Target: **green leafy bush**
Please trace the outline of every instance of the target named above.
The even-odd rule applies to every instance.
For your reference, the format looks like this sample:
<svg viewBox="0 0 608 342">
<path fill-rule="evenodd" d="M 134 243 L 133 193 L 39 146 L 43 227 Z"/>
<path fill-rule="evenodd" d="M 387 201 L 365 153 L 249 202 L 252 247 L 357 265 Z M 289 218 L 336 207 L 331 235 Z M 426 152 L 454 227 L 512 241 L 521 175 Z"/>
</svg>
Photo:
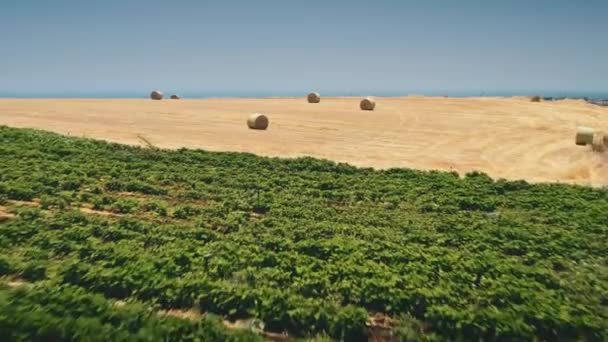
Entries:
<svg viewBox="0 0 608 342">
<path fill-rule="evenodd" d="M 167 316 L 156 315 L 140 303 L 130 303 L 119 306 L 113 305 L 102 296 L 88 293 L 79 287 L 59 286 L 61 287 L 37 287 L 13 290 L 0 288 L 0 336 L 3 341 L 58 341 L 71 340 L 128 341 L 150 340 L 173 341 L 195 340 L 206 341 L 262 341 L 262 338 L 249 331 L 228 331 L 216 317 L 204 317 L 195 321 Z"/>
<path fill-rule="evenodd" d="M 42 195 L 40 198 L 40 204 L 41 208 L 45 209 L 56 208 L 60 209 L 64 209 L 68 207 L 70 203 L 65 198 L 46 195 Z"/>
<path fill-rule="evenodd" d="M 36 131 L 0 127 L 3 153 L 0 193 L 13 216 L 0 223 L 0 272 L 34 281 L 37 295 L 2 293 L 6 305 L 0 307 L 0 335 L 1 340 L 64 339 L 95 336 L 108 340 L 147 339 L 194 339 L 209 331 L 210 340 L 233 338 L 221 329 L 163 320 L 146 313 L 153 309 L 195 308 L 225 317 L 255 319 L 274 332 L 286 330 L 297 336 L 326 336 L 340 340 L 366 339 L 366 319 L 379 311 L 395 319 L 394 334 L 405 340 L 605 340 L 608 335 L 608 224 L 608 190 L 558 184 L 530 184 L 524 181 L 494 180 L 478 171 L 461 178 L 452 173 L 394 169 L 377 171 L 309 158 L 283 160 L 236 153 L 212 153 L 182 149 L 175 151 L 152 150 L 60 136 Z M 115 311 L 97 302 L 118 299 L 146 302 L 147 309 Z M 110 215 L 76 210 L 88 206 L 131 215 Z M 40 198 L 43 210 L 10 200 Z M 34 315 L 25 315 L 34 307 L 40 308 Z"/>
<path fill-rule="evenodd" d="M 0 255 L 0 276 L 4 276 L 13 273 L 14 269 L 14 267 L 12 264 L 12 260 L 10 259 L 6 256 Z"/>
<path fill-rule="evenodd" d="M 135 212 L 138 209 L 139 203 L 135 200 L 130 199 L 126 198 L 120 198 L 112 203 L 111 208 L 111 210 L 117 213 L 119 213 L 126 214 Z"/>
<path fill-rule="evenodd" d="M 35 191 L 22 184 L 17 184 L 14 186 L 6 188 L 6 194 L 8 198 L 14 200 L 27 201 L 31 201 L 35 196 Z"/>
<path fill-rule="evenodd" d="M 44 279 L 46 276 L 47 268 L 45 264 L 41 262 L 37 261 L 29 261 L 25 266 L 20 275 L 24 279 L 30 281 L 36 281 Z"/>
<path fill-rule="evenodd" d="M 193 206 L 187 205 L 183 205 L 178 207 L 177 207 L 173 213 L 172 216 L 177 219 L 187 219 L 192 217 L 201 213 L 201 210 Z"/>
<path fill-rule="evenodd" d="M 164 217 L 168 215 L 168 208 L 167 204 L 159 201 L 148 201 L 142 205 L 142 209 L 149 212 L 153 212 L 162 217 Z"/>
</svg>

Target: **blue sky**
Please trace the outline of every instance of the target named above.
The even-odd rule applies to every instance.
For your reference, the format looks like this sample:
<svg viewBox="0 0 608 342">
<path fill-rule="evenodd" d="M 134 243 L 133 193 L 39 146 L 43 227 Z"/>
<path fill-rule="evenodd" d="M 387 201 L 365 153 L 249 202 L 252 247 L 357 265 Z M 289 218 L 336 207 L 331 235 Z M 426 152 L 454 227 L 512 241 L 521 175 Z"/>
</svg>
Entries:
<svg viewBox="0 0 608 342">
<path fill-rule="evenodd" d="M 556 91 L 608 92 L 608 1 L 527 0 L 441 1 L 436 0 L 322 1 L 234 1 L 148 1 L 0 0 L 0 92 L 145 92 L 157 88 L 179 92 L 275 92 L 279 94 L 314 89 L 327 93 L 413 93 Z"/>
</svg>

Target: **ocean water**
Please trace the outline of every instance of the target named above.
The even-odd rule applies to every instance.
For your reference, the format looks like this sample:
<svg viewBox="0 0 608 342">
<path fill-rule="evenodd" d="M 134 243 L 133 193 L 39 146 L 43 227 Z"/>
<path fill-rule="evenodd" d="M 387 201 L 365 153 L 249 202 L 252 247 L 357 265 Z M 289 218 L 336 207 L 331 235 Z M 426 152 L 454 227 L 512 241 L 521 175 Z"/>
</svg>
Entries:
<svg viewBox="0 0 608 342">
<path fill-rule="evenodd" d="M 388 97 L 414 95 L 464 97 L 493 97 L 497 96 L 504 97 L 538 95 L 547 98 L 582 98 L 600 100 L 608 100 L 608 92 L 554 91 L 433 91 L 349 91 L 319 91 L 324 96 L 369 96 Z M 80 98 L 109 99 L 145 99 L 149 98 L 149 92 L 133 91 L 52 91 L 22 92 L 0 91 L 0 98 Z M 184 98 L 196 99 L 215 98 L 256 98 L 279 97 L 296 97 L 305 96 L 309 91 L 302 91 L 181 91 L 163 91 L 167 97 L 173 94 L 178 94 Z"/>
</svg>

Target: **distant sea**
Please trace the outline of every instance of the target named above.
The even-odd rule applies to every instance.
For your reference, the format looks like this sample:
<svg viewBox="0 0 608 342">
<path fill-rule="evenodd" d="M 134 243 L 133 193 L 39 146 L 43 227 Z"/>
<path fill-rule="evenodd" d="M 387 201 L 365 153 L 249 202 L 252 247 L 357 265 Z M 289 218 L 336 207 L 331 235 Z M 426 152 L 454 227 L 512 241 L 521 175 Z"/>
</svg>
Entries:
<svg viewBox="0 0 608 342">
<path fill-rule="evenodd" d="M 354 92 L 342 91 L 320 91 L 323 96 L 368 96 L 389 97 L 413 95 L 462 97 L 505 97 L 538 95 L 547 98 L 582 98 L 600 100 L 608 100 L 608 92 L 547 91 L 513 91 L 509 92 L 499 91 L 494 92 L 470 91 L 358 91 Z M 62 92 L 53 91 L 43 92 L 22 92 L 0 91 L 0 98 L 81 98 L 110 99 L 144 99 L 149 97 L 149 92 L 133 91 L 108 91 L 72 92 L 68 91 Z M 184 98 L 198 99 L 213 98 L 255 98 L 278 97 L 295 97 L 304 96 L 309 91 L 190 91 L 163 91 L 166 97 L 176 93 Z"/>
</svg>

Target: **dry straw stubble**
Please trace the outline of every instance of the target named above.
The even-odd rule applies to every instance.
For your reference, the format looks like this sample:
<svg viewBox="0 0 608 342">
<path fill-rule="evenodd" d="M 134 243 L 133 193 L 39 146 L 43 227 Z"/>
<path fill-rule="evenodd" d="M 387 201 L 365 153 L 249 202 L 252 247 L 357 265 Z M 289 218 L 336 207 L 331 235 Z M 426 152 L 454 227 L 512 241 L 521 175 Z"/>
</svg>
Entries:
<svg viewBox="0 0 608 342">
<path fill-rule="evenodd" d="M 596 152 L 604 152 L 608 146 L 607 147 L 606 142 L 608 142 L 608 137 L 605 132 L 601 131 L 597 131 L 593 136 L 592 146 L 592 150 Z"/>
</svg>

